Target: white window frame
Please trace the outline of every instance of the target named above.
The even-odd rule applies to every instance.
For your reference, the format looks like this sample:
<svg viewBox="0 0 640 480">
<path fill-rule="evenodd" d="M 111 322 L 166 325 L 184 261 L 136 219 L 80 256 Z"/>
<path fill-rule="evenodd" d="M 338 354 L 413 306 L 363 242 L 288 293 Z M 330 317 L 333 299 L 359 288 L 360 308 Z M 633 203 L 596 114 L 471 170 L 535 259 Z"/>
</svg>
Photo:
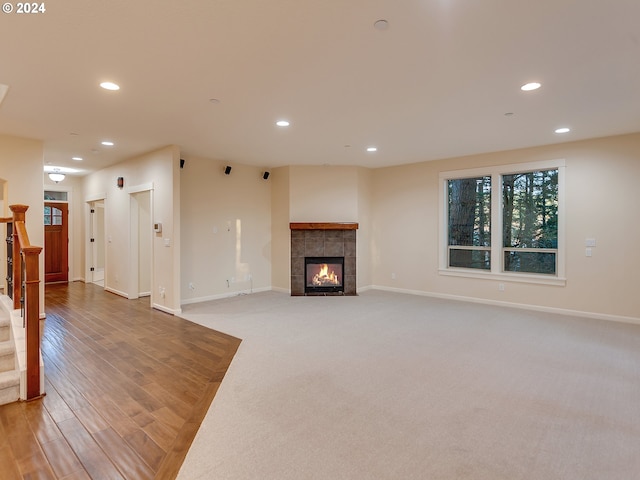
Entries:
<svg viewBox="0 0 640 480">
<path fill-rule="evenodd" d="M 566 163 L 564 159 L 556 159 L 547 161 L 533 162 L 440 172 L 439 177 L 439 274 L 441 275 L 502 281 L 517 282 L 562 286 L 566 286 L 565 267 L 565 241 L 566 237 L 565 226 L 565 211 L 566 207 L 565 192 L 565 175 Z M 515 272 L 504 272 L 503 267 L 502 210 L 503 206 L 502 193 L 502 176 L 511 174 L 558 169 L 558 243 L 556 259 L 556 275 Z M 491 271 L 485 270 L 455 267 L 448 267 L 448 190 L 447 185 L 449 180 L 483 176 L 491 176 Z"/>
</svg>

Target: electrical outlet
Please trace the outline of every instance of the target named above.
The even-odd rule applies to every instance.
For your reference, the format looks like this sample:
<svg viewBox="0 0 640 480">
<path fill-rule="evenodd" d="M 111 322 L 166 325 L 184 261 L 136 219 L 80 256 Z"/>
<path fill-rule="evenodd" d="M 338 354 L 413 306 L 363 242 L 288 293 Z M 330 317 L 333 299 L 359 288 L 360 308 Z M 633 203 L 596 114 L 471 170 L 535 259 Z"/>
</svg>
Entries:
<svg viewBox="0 0 640 480">
<path fill-rule="evenodd" d="M 503 283 L 499 283 L 498 286 L 498 290 L 502 292 L 503 291 L 505 291 L 505 284 Z"/>
</svg>

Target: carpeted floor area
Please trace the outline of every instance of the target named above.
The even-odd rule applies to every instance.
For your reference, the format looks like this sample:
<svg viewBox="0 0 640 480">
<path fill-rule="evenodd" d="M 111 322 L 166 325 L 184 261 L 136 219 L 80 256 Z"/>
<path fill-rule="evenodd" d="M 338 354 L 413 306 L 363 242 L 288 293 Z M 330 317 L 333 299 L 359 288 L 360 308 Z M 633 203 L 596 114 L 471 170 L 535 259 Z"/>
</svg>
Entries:
<svg viewBox="0 0 640 480">
<path fill-rule="evenodd" d="M 626 480 L 638 477 L 640 463 L 640 326 L 570 317 L 378 291 L 368 291 L 353 297 L 292 297 L 282 293 L 268 292 L 185 306 L 183 318 L 244 339 L 187 456 L 177 479 L 185 480 L 216 479 L 456 479 L 497 480 L 501 479 Z"/>
</svg>

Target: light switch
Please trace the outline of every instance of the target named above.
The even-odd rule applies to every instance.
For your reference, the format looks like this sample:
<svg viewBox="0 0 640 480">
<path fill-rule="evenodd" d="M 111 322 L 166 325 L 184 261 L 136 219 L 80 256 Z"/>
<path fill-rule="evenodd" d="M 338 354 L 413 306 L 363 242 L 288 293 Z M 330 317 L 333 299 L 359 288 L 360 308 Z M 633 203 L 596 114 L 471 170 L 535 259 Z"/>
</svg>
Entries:
<svg viewBox="0 0 640 480">
<path fill-rule="evenodd" d="M 585 249 L 585 256 L 587 257 L 591 257 L 592 255 L 592 248 L 589 248 L 589 247 Z"/>
<path fill-rule="evenodd" d="M 585 246 L 588 247 L 596 247 L 596 239 L 594 238 L 586 238 L 585 241 Z"/>
</svg>

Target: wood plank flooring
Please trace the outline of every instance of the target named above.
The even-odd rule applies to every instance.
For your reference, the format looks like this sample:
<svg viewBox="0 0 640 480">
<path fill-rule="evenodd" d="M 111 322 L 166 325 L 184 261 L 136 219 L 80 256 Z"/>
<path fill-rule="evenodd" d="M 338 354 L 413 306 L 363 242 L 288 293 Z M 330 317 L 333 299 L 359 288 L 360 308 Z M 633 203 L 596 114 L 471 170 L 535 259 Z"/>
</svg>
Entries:
<svg viewBox="0 0 640 480">
<path fill-rule="evenodd" d="M 46 396 L 39 400 L 0 406 L 0 480 L 24 479 L 174 479 L 239 345 L 240 340 L 150 308 L 148 298 L 129 300 L 106 292 L 95 284 L 74 283 L 46 285 L 46 317 L 42 334 L 42 352 L 45 365 Z"/>
</svg>

